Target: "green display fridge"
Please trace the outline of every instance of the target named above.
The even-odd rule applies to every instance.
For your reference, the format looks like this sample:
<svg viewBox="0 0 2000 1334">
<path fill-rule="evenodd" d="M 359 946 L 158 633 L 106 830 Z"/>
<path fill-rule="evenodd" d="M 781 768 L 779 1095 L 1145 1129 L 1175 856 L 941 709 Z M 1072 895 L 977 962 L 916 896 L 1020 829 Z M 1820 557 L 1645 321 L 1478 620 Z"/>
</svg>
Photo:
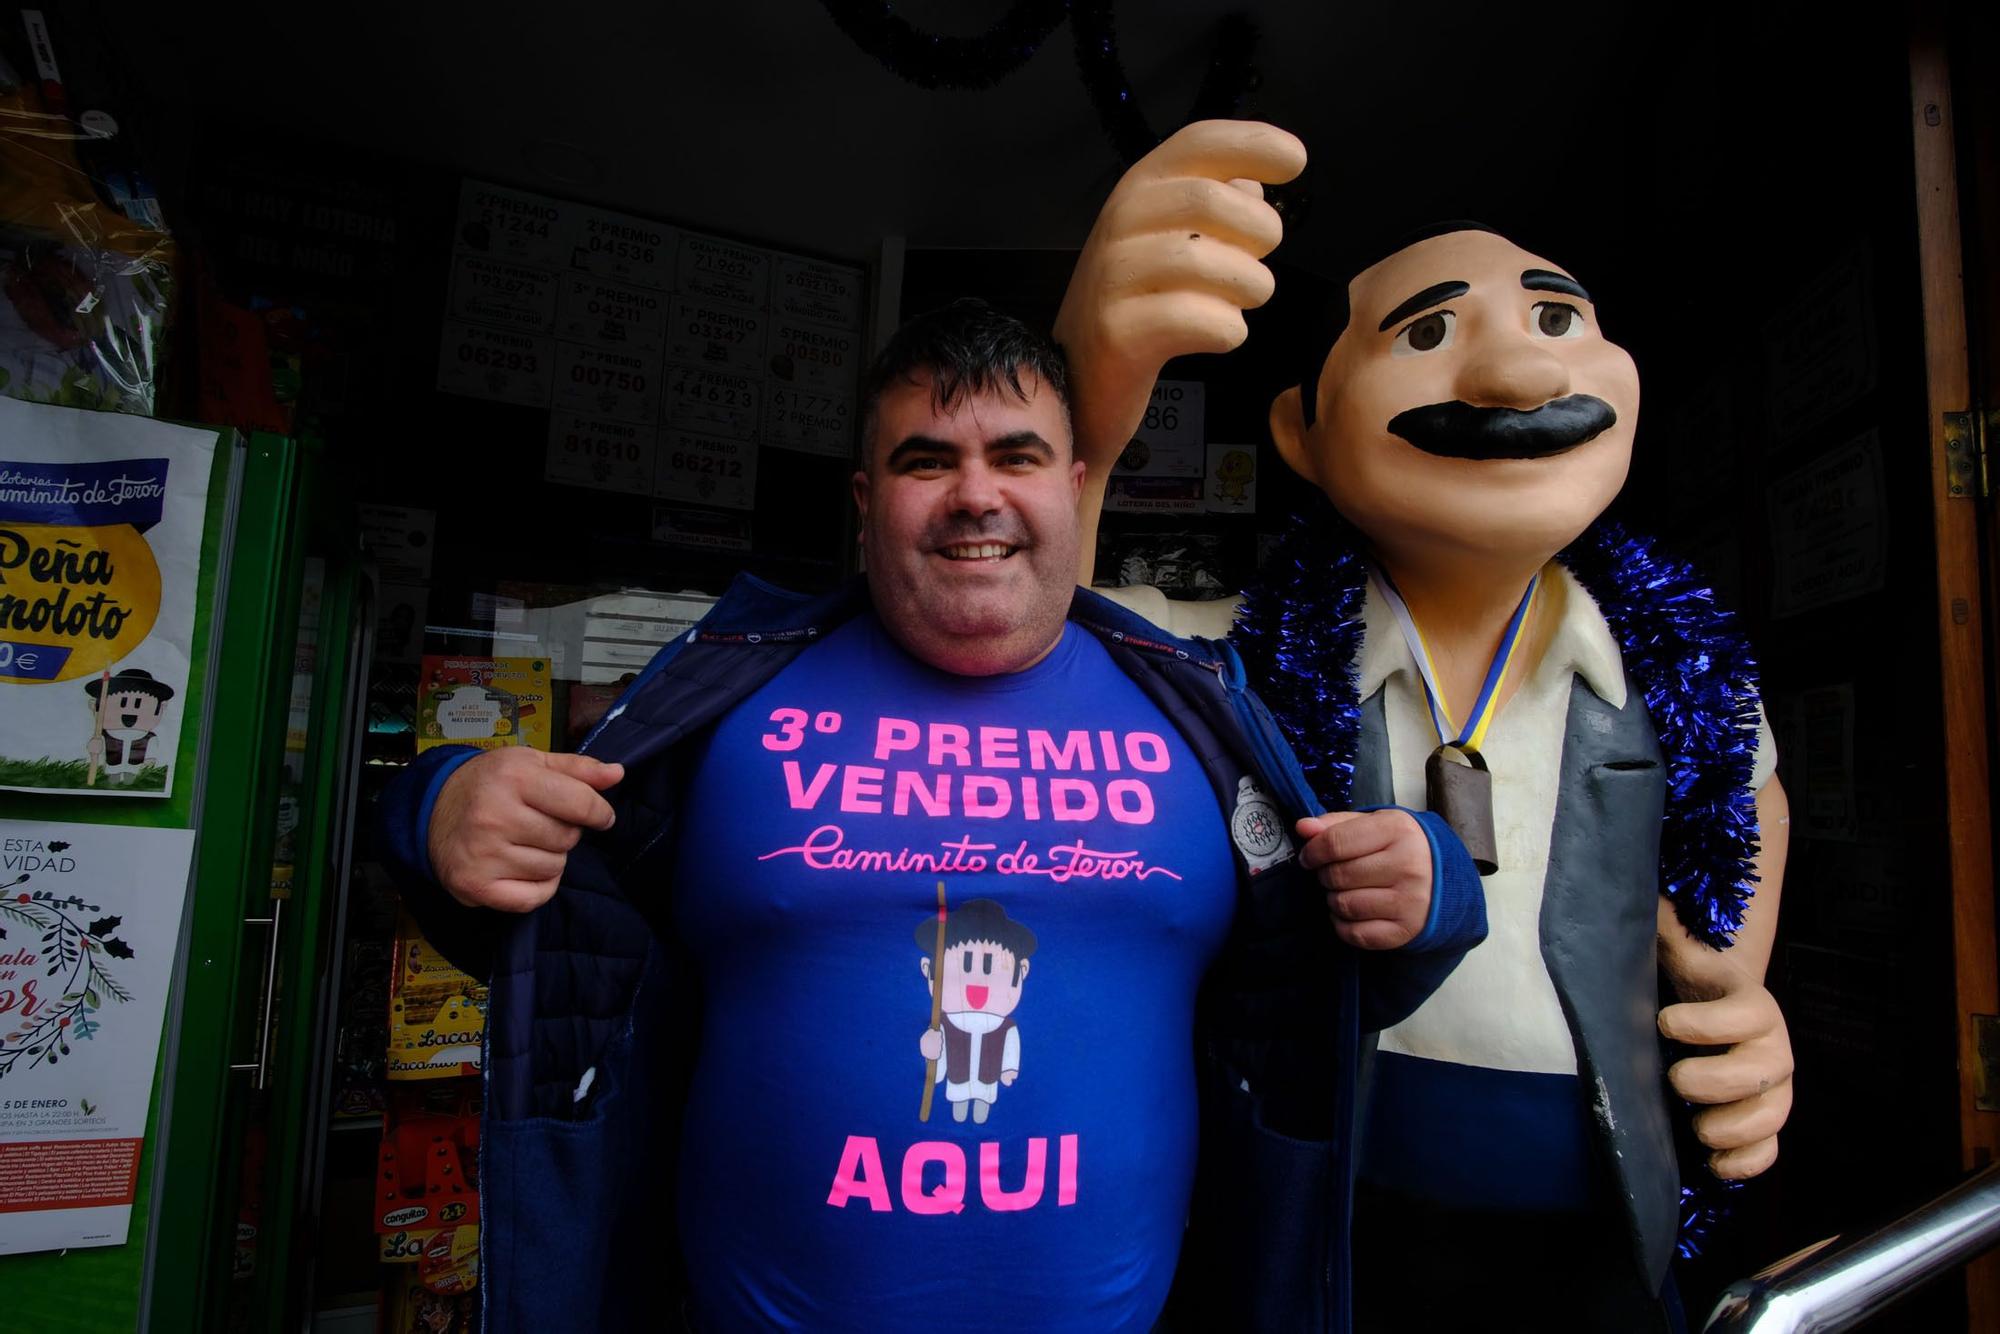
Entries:
<svg viewBox="0 0 2000 1334">
<path fill-rule="evenodd" d="M 0 1331 L 36 1334 L 298 1329 L 309 1323 L 310 1247 L 327 1136 L 326 1097 L 339 909 L 354 828 L 373 588 L 338 463 L 313 444 L 0 399 L 0 825 L 24 891 L 0 904 L 0 959 L 17 962 L 18 983 L 0 961 L 0 1294 Z M 20 984 L 39 981 L 34 1015 L 21 1015 Z M 157 1023 L 158 1045 L 149 1069 L 138 1054 Z M 60 644 L 86 607 L 98 621 Z M 186 484 L 207 452 L 203 485 Z"/>
</svg>

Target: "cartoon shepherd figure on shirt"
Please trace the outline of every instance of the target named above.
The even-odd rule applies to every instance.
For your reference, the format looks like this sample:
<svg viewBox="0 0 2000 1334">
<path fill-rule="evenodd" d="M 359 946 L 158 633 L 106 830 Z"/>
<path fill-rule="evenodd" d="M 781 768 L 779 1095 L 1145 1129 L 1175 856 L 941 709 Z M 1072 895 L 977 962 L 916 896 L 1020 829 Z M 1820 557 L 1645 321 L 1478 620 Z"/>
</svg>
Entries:
<svg viewBox="0 0 2000 1334">
<path fill-rule="evenodd" d="M 985 1124 L 1000 1087 L 1013 1085 L 1020 1067 L 1020 1035 L 1012 1015 L 1019 1003 L 1037 941 L 1031 929 L 1009 918 L 998 903 L 989 899 L 974 899 L 947 913 L 940 885 L 940 913 L 919 923 L 914 936 L 926 953 L 919 964 L 932 996 L 932 1025 L 920 1037 L 919 1050 L 929 1065 L 929 1078 L 919 1119 L 928 1120 L 933 1085 L 942 1083 L 955 1121 Z"/>
</svg>

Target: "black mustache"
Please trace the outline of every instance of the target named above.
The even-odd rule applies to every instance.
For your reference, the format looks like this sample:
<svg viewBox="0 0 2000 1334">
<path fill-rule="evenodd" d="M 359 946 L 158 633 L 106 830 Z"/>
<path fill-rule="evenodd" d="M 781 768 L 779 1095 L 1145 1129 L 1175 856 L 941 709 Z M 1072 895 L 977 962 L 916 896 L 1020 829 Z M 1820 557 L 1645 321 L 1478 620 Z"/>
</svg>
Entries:
<svg viewBox="0 0 2000 1334">
<path fill-rule="evenodd" d="M 1531 410 L 1475 406 L 1458 400 L 1408 409 L 1390 420 L 1388 431 L 1427 453 L 1445 457 L 1470 459 L 1535 458 L 1562 453 L 1595 437 L 1617 424 L 1616 411 L 1606 402 L 1591 395 L 1577 394 L 1557 399 Z"/>
</svg>

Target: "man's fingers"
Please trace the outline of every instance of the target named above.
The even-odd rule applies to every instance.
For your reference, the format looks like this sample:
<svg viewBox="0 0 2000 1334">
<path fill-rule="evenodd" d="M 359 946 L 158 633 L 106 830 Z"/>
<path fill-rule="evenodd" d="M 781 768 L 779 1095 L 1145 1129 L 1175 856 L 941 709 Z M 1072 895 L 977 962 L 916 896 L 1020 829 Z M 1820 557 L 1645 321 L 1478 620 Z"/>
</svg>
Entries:
<svg viewBox="0 0 2000 1334">
<path fill-rule="evenodd" d="M 1405 898 L 1396 891 L 1385 888 L 1361 888 L 1328 893 L 1327 898 L 1332 914 L 1342 922 L 1358 923 L 1364 921 L 1397 919 Z"/>
<path fill-rule="evenodd" d="M 482 900 L 483 906 L 507 912 L 524 913 L 533 911 L 554 895 L 556 888 L 554 881 L 529 881 L 509 879 L 492 882 Z"/>
<path fill-rule="evenodd" d="M 1705 1104 L 1720 1104 L 1758 1095 L 1788 1080 L 1794 1071 L 1788 1045 L 1751 1042 L 1716 1055 L 1689 1058 L 1676 1062 L 1667 1073 L 1675 1091 L 1690 1102 Z"/>
<path fill-rule="evenodd" d="M 584 828 L 579 824 L 546 815 L 531 807 L 516 808 L 501 836 L 518 847 L 566 855 L 579 842 Z M 592 794 L 592 800 L 603 801 Z"/>
<path fill-rule="evenodd" d="M 521 789 L 521 798 L 532 810 L 566 824 L 600 830 L 609 829 L 615 821 L 614 812 L 608 801 L 585 783 L 551 770 L 543 770 L 528 776 Z"/>
<path fill-rule="evenodd" d="M 1376 918 L 1358 922 L 1336 921 L 1334 927 L 1337 936 L 1349 946 L 1366 950 L 1387 950 L 1399 948 L 1414 938 L 1415 933 L 1405 925 L 1390 919 Z"/>
<path fill-rule="evenodd" d="M 1283 226 L 1280 214 L 1262 199 L 1262 187 L 1253 181 L 1223 183 L 1204 177 L 1184 177 L 1153 182 L 1119 203 L 1114 222 L 1117 236 L 1128 239 L 1157 234 L 1186 236 L 1193 232 L 1222 242 L 1259 259 L 1273 251 L 1283 238 Z"/>
<path fill-rule="evenodd" d="M 1782 1028 L 1782 1016 L 1768 990 L 1755 987 L 1710 1001 L 1688 1002 L 1667 1006 L 1659 1013 L 1659 1030 L 1669 1039 L 1697 1046 L 1727 1046 L 1737 1044 Z"/>
<path fill-rule="evenodd" d="M 1397 811 L 1328 813 L 1319 818 L 1326 823 L 1301 851 L 1301 865 L 1308 869 L 1316 869 L 1337 861 L 1351 861 L 1388 849 L 1401 834 L 1402 821 L 1407 818 Z"/>
<path fill-rule="evenodd" d="M 1238 120 L 1199 121 L 1182 128 L 1143 158 L 1134 171 L 1157 176 L 1204 176 L 1220 181 L 1242 178 L 1273 184 L 1291 181 L 1305 168 L 1307 157 L 1304 144 L 1295 136 L 1269 123 Z"/>
<path fill-rule="evenodd" d="M 1332 891 L 1389 891 L 1399 884 L 1410 869 L 1405 860 L 1395 850 L 1385 850 L 1331 863 L 1319 869 L 1320 880 L 1323 886 Z"/>
<path fill-rule="evenodd" d="M 1694 1117 L 1693 1128 L 1698 1139 L 1711 1150 L 1725 1150 L 1741 1148 L 1775 1135 L 1783 1127 L 1792 1105 L 1792 1084 L 1786 1081 L 1759 1095 L 1703 1110 Z"/>
<path fill-rule="evenodd" d="M 1739 1180 L 1755 1176 L 1769 1169 L 1778 1157 L 1778 1137 L 1774 1135 L 1743 1147 L 1724 1150 L 1710 1155 L 1709 1166 L 1714 1175 L 1725 1180 Z"/>
<path fill-rule="evenodd" d="M 545 755 L 545 767 L 555 772 L 581 781 L 598 791 L 607 790 L 623 779 L 624 770 L 621 764 L 608 764 L 586 755 L 569 752 L 552 752 Z"/>
</svg>

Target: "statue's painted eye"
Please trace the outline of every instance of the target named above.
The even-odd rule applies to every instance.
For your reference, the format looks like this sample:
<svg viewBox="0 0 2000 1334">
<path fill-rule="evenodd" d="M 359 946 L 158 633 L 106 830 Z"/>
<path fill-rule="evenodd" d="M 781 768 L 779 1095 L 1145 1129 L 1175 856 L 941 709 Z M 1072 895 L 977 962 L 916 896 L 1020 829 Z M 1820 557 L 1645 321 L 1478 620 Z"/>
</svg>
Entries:
<svg viewBox="0 0 2000 1334">
<path fill-rule="evenodd" d="M 1536 331 L 1542 336 L 1550 338 L 1575 338 L 1581 336 L 1586 327 L 1583 315 L 1575 306 L 1562 302 L 1544 301 L 1535 303 L 1533 309 Z"/>
<path fill-rule="evenodd" d="M 1450 311 L 1437 311 L 1418 318 L 1398 332 L 1392 345 L 1392 355 L 1399 356 L 1417 355 L 1438 350 L 1451 345 L 1457 317 Z"/>
</svg>

